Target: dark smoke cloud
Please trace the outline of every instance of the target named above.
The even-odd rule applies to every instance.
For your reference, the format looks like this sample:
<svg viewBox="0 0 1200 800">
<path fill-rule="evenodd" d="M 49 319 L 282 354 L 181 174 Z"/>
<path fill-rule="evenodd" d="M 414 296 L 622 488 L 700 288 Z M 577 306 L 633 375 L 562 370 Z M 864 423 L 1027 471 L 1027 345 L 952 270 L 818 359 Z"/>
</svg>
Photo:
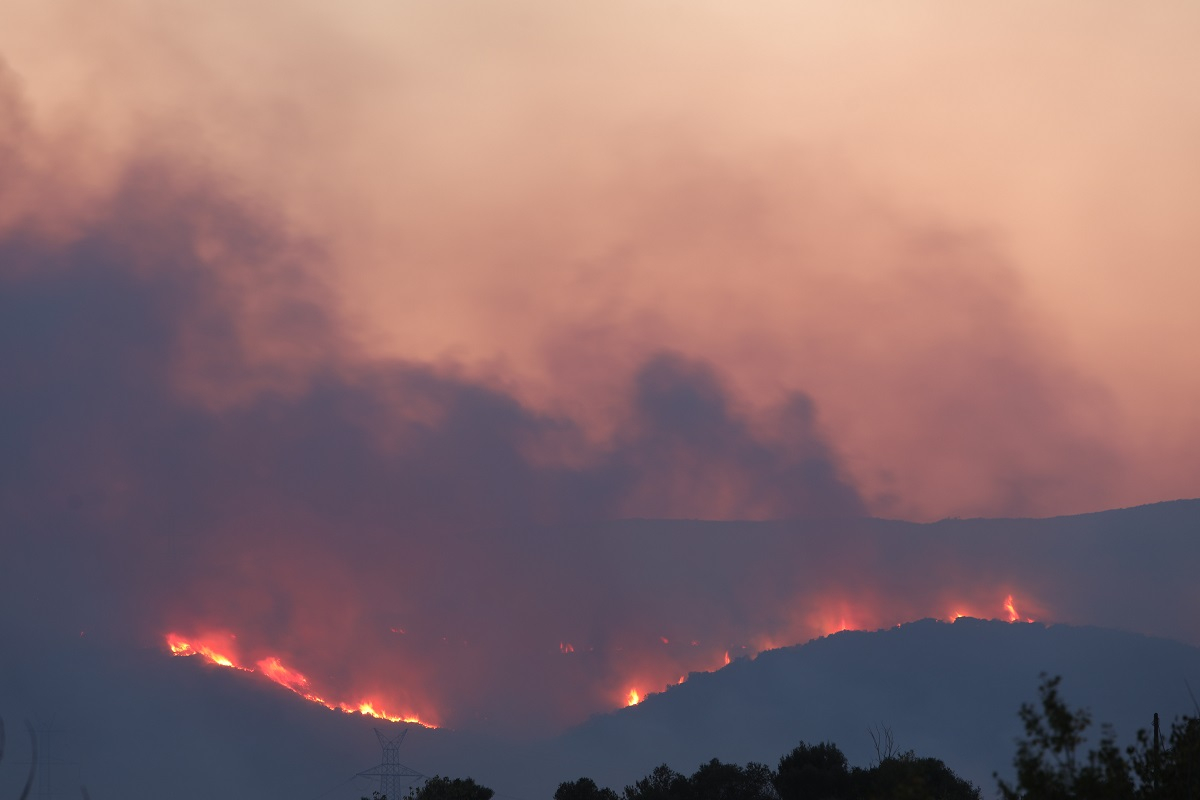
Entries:
<svg viewBox="0 0 1200 800">
<path fill-rule="evenodd" d="M 10 543 L 6 578 L 13 597 L 34 597 L 47 624 L 154 643 L 168 629 L 237 631 L 249 656 L 280 652 L 344 691 L 391 691 L 398 702 L 451 722 L 478 708 L 535 719 L 573 718 L 611 702 L 597 686 L 619 673 L 608 655 L 579 656 L 584 665 L 563 673 L 559 637 L 580 635 L 579 647 L 636 650 L 659 633 L 637 630 L 638 607 L 605 616 L 608 592 L 593 574 L 571 574 L 588 550 L 588 525 L 621 517 L 835 517 L 863 514 L 863 505 L 817 426 L 812 401 L 795 395 L 766 436 L 738 413 L 716 369 L 682 354 L 660 354 L 643 363 L 628 391 L 629 416 L 609 442 L 595 443 L 569 418 L 532 410 L 502 389 L 469 378 L 450 367 L 359 359 L 342 338 L 330 298 L 319 282 L 320 251 L 281 234 L 265 216 L 238 204 L 211 184 L 158 162 L 132 166 L 102 211 L 69 234 L 14 226 L 0 240 L 0 356 L 7 373 L 0 395 L 0 500 Z M 539 651 L 559 661 L 530 665 Z M 557 683 L 543 691 L 547 670 Z"/>
<path fill-rule="evenodd" d="M 612 429 L 601 436 L 565 401 L 552 412 L 527 400 L 504 376 L 481 378 L 467 365 L 369 357 L 356 348 L 326 277 L 333 269 L 320 243 L 306 239 L 217 176 L 152 153 L 120 166 L 119 179 L 100 202 L 72 203 L 70 181 L 16 112 L 1 129 L 11 144 L 1 165 L 0 274 L 0 508 L 6 554 L 0 565 L 0 598 L 32 627 L 160 648 L 166 632 L 223 636 L 243 664 L 273 655 L 310 676 L 320 693 L 341 701 L 371 697 L 444 724 L 541 731 L 620 704 L 630 688 L 645 692 L 755 649 L 801 641 L 844 625 L 882 625 L 937 612 L 963 599 L 982 610 L 998 604 L 1014 573 L 987 555 L 947 556 L 942 542 L 914 549 L 866 537 L 855 527 L 868 509 L 813 398 L 793 391 L 772 408 L 747 407 L 718 360 L 698 357 L 680 342 L 619 352 Z M 896 331 L 907 316 L 969 300 L 948 322 L 962 333 L 931 354 L 928 329 L 894 342 L 900 381 L 866 382 L 879 427 L 936 429 L 998 449 L 984 460 L 1013 473 L 1013 496 L 1036 493 L 1041 473 L 1028 478 L 1029 440 L 1084 441 L 1070 431 L 1057 438 L 1061 390 L 1040 361 L 998 357 L 1031 352 L 1001 274 L 945 286 L 935 262 L 899 296 L 913 302 L 876 311 Z M 761 528 L 615 520 L 663 518 L 791 520 Z M 988 436 L 970 402 L 984 379 L 991 404 L 982 419 L 1002 419 L 1012 436 Z M 869 363 L 871 332 L 846 331 L 850 365 Z M 933 383 L 950 387 L 937 396 L 963 402 L 930 409 L 918 388 Z M 1081 446 L 1065 463 L 1103 461 L 1104 452 Z M 567 336 L 557 357 L 587 359 Z M 974 358 L 993 344 L 1001 370 Z M 923 306 L 927 283 L 950 295 Z M 870 306 L 853 280 L 839 291 Z M 1004 448 L 1020 432 L 1015 454 Z"/>
<path fill-rule="evenodd" d="M 729 409 L 729 399 L 713 369 L 680 357 L 663 355 L 651 360 L 636 374 L 633 429 L 625 435 L 619 459 L 626 475 L 636 475 L 635 496 L 625 508 L 635 517 L 689 516 L 709 519 L 732 518 L 777 518 L 822 515 L 863 514 L 865 509 L 855 489 L 839 477 L 835 455 L 815 428 L 815 410 L 809 397 L 797 394 L 780 410 L 770 442 L 759 441 Z"/>
</svg>

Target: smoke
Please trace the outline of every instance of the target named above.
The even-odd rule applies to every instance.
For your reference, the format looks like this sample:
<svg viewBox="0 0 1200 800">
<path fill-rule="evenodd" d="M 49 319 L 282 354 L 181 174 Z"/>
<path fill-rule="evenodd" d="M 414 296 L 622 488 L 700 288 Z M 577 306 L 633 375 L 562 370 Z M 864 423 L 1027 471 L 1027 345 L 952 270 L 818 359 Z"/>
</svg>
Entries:
<svg viewBox="0 0 1200 800">
<path fill-rule="evenodd" d="M 736 411 L 715 368 L 681 355 L 658 355 L 643 364 L 628 389 L 628 417 L 607 441 L 593 442 L 572 419 L 534 410 L 501 389 L 435 365 L 359 358 L 341 336 L 319 280 L 320 252 L 291 239 L 204 180 L 152 161 L 132 164 L 105 205 L 69 236 L 18 227 L 0 241 L 0 330 L 8 378 L 0 397 L 4 515 L 13 539 L 9 591 L 38 598 L 46 623 L 150 643 L 168 629 L 238 637 L 248 659 L 280 653 L 336 690 L 384 696 L 428 719 L 460 721 L 473 708 L 493 709 L 497 717 L 572 719 L 596 708 L 614 666 L 596 659 L 544 692 L 545 666 L 530 668 L 530 657 L 560 655 L 558 636 L 584 632 L 598 646 L 628 632 L 628 616 L 603 619 L 603 591 L 562 570 L 587 550 L 586 534 L 564 530 L 624 516 L 831 517 L 861 514 L 865 507 L 818 428 L 811 401 L 794 395 L 767 437 Z"/>
<path fill-rule="evenodd" d="M 639 34 L 632 67 L 605 48 L 613 29 L 530 12 L 527 49 L 495 40 L 486 25 L 449 13 L 420 21 L 456 45 L 457 61 L 405 33 L 402 58 L 363 43 L 361 20 L 318 36 L 324 16 L 302 12 L 277 31 L 268 14 L 231 33 L 228 10 L 188 21 L 144 13 L 129 3 L 84 38 L 25 10 L 85 55 L 59 63 L 14 37 L 33 86 L 0 72 L 0 511 L 5 527 L 4 592 L 52 629 L 159 647 L 166 632 L 222 638 L 245 664 L 273 655 L 337 699 L 377 698 L 445 725 L 555 727 L 746 652 L 850 626 L 887 624 L 964 600 L 986 614 L 1010 579 L 999 569 L 974 582 L 932 547 L 907 557 L 936 567 L 897 574 L 897 554 L 855 537 L 852 521 L 869 514 L 907 515 L 1063 513 L 1130 496 L 1126 426 L 1108 387 L 1077 362 L 1000 236 L 886 201 L 841 159 L 738 127 L 736 79 L 690 89 L 679 103 L 661 77 L 639 85 L 636 70 L 662 54 Z M 615 519 L 791 520 L 767 533 L 690 537 Z M 566 63 L 564 83 L 534 81 L 549 57 Z M 685 35 L 675 55 L 694 64 L 704 53 Z M 570 43 L 612 68 L 592 73 Z M 71 105 L 95 84 L 94 105 Z"/>
<path fill-rule="evenodd" d="M 6 205 L 24 221 L 74 236 L 129 182 L 130 165 L 151 158 L 181 193 L 197 178 L 296 247 L 322 250 L 302 257 L 320 288 L 308 313 L 334 316 L 339 358 L 434 365 L 509 395 L 532 413 L 573 422 L 593 445 L 631 423 L 637 374 L 663 352 L 706 363 L 720 377 L 731 413 L 769 439 L 770 415 L 802 394 L 811 401 L 844 473 L 872 512 L 909 518 L 1075 512 L 1187 494 L 1187 449 L 1146 430 L 1184 406 L 1179 387 L 1153 396 L 1142 356 L 1137 375 L 1116 369 L 1115 350 L 1085 351 L 1112 334 L 1106 327 L 1080 327 L 1078 293 L 1050 291 L 1074 266 L 1047 267 L 1044 260 L 1078 238 L 1058 229 L 1062 215 L 1042 215 L 1034 226 L 1019 209 L 993 207 L 990 198 L 1041 196 L 984 180 L 977 170 L 1012 162 L 1005 176 L 1025 176 L 1019 161 L 1035 143 L 1022 138 L 995 152 L 988 124 L 968 125 L 931 106 L 969 76 L 990 78 L 975 59 L 947 53 L 908 58 L 940 35 L 933 17 L 887 18 L 904 36 L 881 50 L 870 25 L 770 6 L 724 18 L 705 8 L 683 16 L 618 4 L 599 15 L 531 2 L 499 15 L 472 2 L 436 10 L 355 5 L 338 13 L 264 3 L 252 10 L 220 3 L 179 15 L 127 1 L 102 14 L 70 4 L 89 25 L 70 24 L 38 4 L 19 3 L 26 24 L 0 41 L 28 85 L 28 97 L 5 101 L 22 116 L 20 181 L 11 180 Z M 263 370 L 308 356 L 285 335 L 252 345 Z M 234 276 L 247 255 L 233 245 L 226 254 L 203 253 L 207 265 L 222 261 L 228 301 L 253 304 Z M 1007 83 L 979 93 L 983 121 L 994 102 L 1034 117 Z M 827 46 L 828 36 L 871 46 L 880 64 L 863 64 Z M 1093 109 L 1050 78 L 1038 82 L 1038 99 Z M 1003 48 L 1020 15 L 996 12 L 996 30 L 980 44 Z M 1065 82 L 1069 68 L 1036 49 L 1028 57 Z M 926 127 L 960 137 L 955 149 L 919 139 Z M 970 179 L 941 185 L 961 150 Z M 1076 33 L 1081 46 L 1110 47 L 1105 30 Z M 882 119 L 874 124 L 845 115 L 853 98 Z M 634 21 L 659 13 L 671 36 Z M 913 114 L 895 112 L 896 96 L 912 101 Z M 904 85 L 879 77 L 901 65 Z M 1075 137 L 1070 154 L 1093 152 Z M 840 74 L 840 90 L 817 77 Z M 212 381 L 195 391 L 230 392 Z M 1137 36 L 1167 36 L 1153 25 Z"/>
</svg>

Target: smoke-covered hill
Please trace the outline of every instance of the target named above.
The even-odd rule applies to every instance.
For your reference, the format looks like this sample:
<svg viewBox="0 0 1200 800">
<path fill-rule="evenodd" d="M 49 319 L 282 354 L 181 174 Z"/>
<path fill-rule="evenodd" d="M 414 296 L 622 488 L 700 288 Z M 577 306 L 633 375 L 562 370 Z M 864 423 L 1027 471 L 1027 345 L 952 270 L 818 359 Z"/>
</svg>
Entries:
<svg viewBox="0 0 1200 800">
<path fill-rule="evenodd" d="M 991 771 L 1004 770 L 1011 761 L 1019 705 L 1035 698 L 1040 673 L 1063 674 L 1066 700 L 1092 709 L 1096 722 L 1112 722 L 1127 740 L 1158 711 L 1165 719 L 1194 710 L 1186 681 L 1200 689 L 1196 618 L 1200 501 L 1180 502 L 1048 520 L 953 520 L 927 525 L 871 520 L 818 523 L 732 523 L 629 521 L 570 535 L 587 548 L 564 547 L 546 561 L 606 574 L 612 601 L 631 613 L 654 602 L 656 583 L 680 590 L 652 607 L 662 613 L 703 592 L 710 607 L 728 596 L 728 626 L 746 624 L 745 613 L 784 617 L 806 609 L 762 607 L 771 596 L 806 596 L 781 589 L 790 573 L 796 582 L 824 580 L 828 589 L 860 563 L 870 567 L 843 589 L 879 612 L 905 619 L 906 608 L 879 609 L 879 600 L 925 584 L 929 599 L 979 583 L 990 589 L 1014 580 L 1051 612 L 1044 623 L 925 620 L 873 632 L 844 632 L 741 659 L 714 673 L 692 673 L 685 682 L 640 703 L 535 740 L 512 733 L 495 717 L 451 730 L 411 730 L 401 760 L 425 774 L 471 775 L 511 798 L 546 800 L 558 782 L 585 776 L 619 789 L 663 762 L 687 772 L 706 759 L 773 762 L 801 741 L 834 740 L 857 765 L 874 757 L 868 729 L 889 726 L 900 748 L 939 758 L 992 793 Z M 41 582 L 36 593 L 7 591 L 0 623 L 0 712 L 7 725 L 7 749 L 0 767 L 0 796 L 17 796 L 29 755 L 22 718 L 45 730 L 41 760 L 63 762 L 49 774 L 56 792 L 87 783 L 92 797 L 161 797 L 166 786 L 177 800 L 205 797 L 356 798 L 370 793 L 371 783 L 350 777 L 380 760 L 373 719 L 333 712 L 299 698 L 264 677 L 165 654 L 161 644 L 130 645 L 128 640 L 44 624 L 40 608 L 56 602 L 56 588 Z M 351 647 L 328 656 L 351 662 L 370 656 Z M 476 653 L 472 671 L 488 670 L 487 653 Z M 873 593 L 868 574 L 890 583 Z M 502 704 L 517 706 L 523 698 L 515 693 Z"/>
<path fill-rule="evenodd" d="M 692 675 L 686 683 L 645 699 L 640 705 L 600 716 L 547 742 L 517 743 L 461 732 L 411 729 L 401 760 L 425 774 L 471 775 L 509 797 L 546 800 L 560 781 L 586 776 L 619 789 L 663 762 L 687 772 L 711 758 L 772 763 L 801 741 L 835 741 L 855 764 L 867 765 L 875 755 L 868 730 L 890 727 L 898 747 L 938 758 L 992 794 L 991 772 L 1009 766 L 1019 728 L 1016 713 L 1020 703 L 1035 699 L 1040 672 L 1064 675 L 1064 695 L 1071 704 L 1089 707 L 1097 721 L 1112 722 L 1127 740 L 1157 712 L 1167 719 L 1192 710 L 1187 681 L 1200 684 L 1200 649 L 1172 641 L 1106 629 L 961 619 L 952 624 L 926 620 L 876 632 L 849 632 L 735 661 L 716 673 Z M 19 668 L 6 656 L 0 689 L 9 735 L 8 755 L 0 768 L 0 790 L 15 796 L 29 754 L 18 720 L 25 714 L 50 735 L 53 784 L 66 795 L 85 782 L 93 798 L 162 796 L 165 787 L 179 800 L 206 797 L 354 798 L 370 791 L 370 782 L 350 776 L 380 761 L 372 730 L 378 721 L 329 711 L 302 701 L 258 676 L 246 676 L 189 659 L 172 659 L 145 652 L 123 656 L 83 647 L 59 653 L 54 663 L 32 661 Z"/>
<path fill-rule="evenodd" d="M 1090 708 L 1097 723 L 1110 721 L 1127 741 L 1158 712 L 1167 720 L 1178 714 L 1194 713 L 1187 682 L 1200 683 L 1200 650 L 1177 642 L 1100 628 L 963 619 L 950 623 L 925 620 L 875 632 L 843 632 L 799 646 L 765 652 L 753 660 L 739 659 L 716 673 L 692 676 L 688 681 L 627 710 L 594 719 L 558 739 L 554 761 L 618 787 L 662 762 L 690 771 L 706 759 L 775 761 L 799 742 L 835 741 L 855 764 L 867 765 L 876 755 L 869 731 L 890 728 L 900 749 L 940 758 L 991 794 L 993 771 L 1009 767 L 1020 728 L 1017 711 L 1021 703 L 1035 700 L 1040 673 L 1064 675 L 1064 694 L 1069 703 Z"/>
</svg>

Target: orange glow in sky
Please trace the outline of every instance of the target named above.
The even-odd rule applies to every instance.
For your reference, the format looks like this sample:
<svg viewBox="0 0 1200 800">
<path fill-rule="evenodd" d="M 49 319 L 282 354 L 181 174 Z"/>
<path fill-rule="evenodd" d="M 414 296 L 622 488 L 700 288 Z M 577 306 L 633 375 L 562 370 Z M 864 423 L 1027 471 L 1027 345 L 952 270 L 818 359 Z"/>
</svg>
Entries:
<svg viewBox="0 0 1200 800">
<path fill-rule="evenodd" d="M 1073 513 L 1200 496 L 1200 3 L 487 3 L 4 0 L 0 24 L 0 530 L 31 525 L 15 564 L 57 565 L 55 552 L 91 554 L 63 565 L 65 629 L 102 637 L 102 618 L 131 641 L 162 643 L 177 655 L 261 676 L 299 697 L 347 713 L 434 723 L 527 726 L 529 736 L 644 701 L 682 677 L 839 632 L 888 628 L 913 619 L 999 618 L 1124 626 L 1200 641 L 1190 601 L 1173 601 L 1169 619 L 1122 602 L 1109 576 L 1089 573 L 1067 551 L 1085 546 L 1069 537 L 1031 540 L 1046 521 Z M 979 518 L 1022 518 L 1012 540 L 975 536 Z M 130 575 L 85 598 L 80 587 L 107 573 Z M 1150 510 L 1169 534 L 1172 508 Z M 60 578 L 35 566 L 31 586 Z"/>
</svg>

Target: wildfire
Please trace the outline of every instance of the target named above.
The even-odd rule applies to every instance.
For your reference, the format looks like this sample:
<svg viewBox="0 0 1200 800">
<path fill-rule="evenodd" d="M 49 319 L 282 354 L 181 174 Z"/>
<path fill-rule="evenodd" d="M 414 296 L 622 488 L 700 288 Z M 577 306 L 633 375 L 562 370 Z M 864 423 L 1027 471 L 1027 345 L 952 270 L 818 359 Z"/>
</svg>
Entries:
<svg viewBox="0 0 1200 800">
<path fill-rule="evenodd" d="M 869 629 L 870 625 L 863 625 L 861 621 L 872 617 L 863 615 L 863 609 L 844 600 L 807 617 L 808 630 L 827 635 L 844 631 Z M 794 632 L 781 642 L 779 637 L 774 635 L 761 637 L 752 645 L 742 645 L 741 649 L 752 657 L 763 651 L 782 646 L 788 641 L 796 641 L 804 632 Z M 1016 607 L 1013 595 L 1008 594 L 1001 605 L 1004 615 L 1003 619 L 1009 622 L 1025 621 L 1033 623 L 1032 617 L 1022 616 Z M 951 606 L 952 610 L 944 620 L 949 622 L 966 617 L 990 618 L 990 614 L 974 612 L 966 603 Z M 624 696 L 624 705 L 628 707 L 639 704 L 643 699 L 643 694 L 636 689 L 629 689 Z M 721 656 L 719 664 L 707 667 L 696 672 L 713 671 L 731 664 L 731 650 L 725 650 Z M 671 684 L 678 685 L 686 682 L 688 675 L 681 675 L 677 680 L 671 681 L 668 674 L 665 678 L 664 689 Z M 642 674 L 635 677 L 644 683 L 653 683 L 653 679 Z M 877 625 L 890 624 L 885 620 L 879 620 Z M 690 640 L 692 646 L 698 646 L 697 640 Z M 668 638 L 659 636 L 665 645 Z"/>
<path fill-rule="evenodd" d="M 235 663 L 230 657 L 218 652 L 210 645 L 198 642 L 192 643 L 173 633 L 167 635 L 167 644 L 173 655 L 188 656 L 198 655 L 212 663 L 222 666 L 247 671 L 252 671 Z"/>
<path fill-rule="evenodd" d="M 256 669 L 240 666 L 230 658 L 217 652 L 211 646 L 188 640 L 174 633 L 166 635 L 166 643 L 172 654 L 178 656 L 200 656 L 217 665 L 260 674 L 309 701 L 342 713 L 358 713 L 383 720 L 416 724 L 429 728 L 437 728 L 435 724 L 424 721 L 414 714 L 394 714 L 384 710 L 376 701 L 364 699 L 355 703 L 332 702 L 311 691 L 309 679 L 300 672 L 285 666 L 279 658 L 272 656 L 256 661 Z"/>
<path fill-rule="evenodd" d="M 960 605 L 954 607 L 950 614 L 942 619 L 949 622 L 962 618 L 999 619 L 1010 623 L 1022 621 L 1031 623 L 1035 621 L 1032 617 L 1023 615 L 1017 610 L 1013 594 L 1008 594 L 1000 606 L 1003 616 L 995 617 L 989 612 L 979 612 Z"/>
<path fill-rule="evenodd" d="M 298 692 L 301 687 L 308 687 L 308 680 L 304 675 L 287 668 L 276 657 L 272 657 L 258 661 L 257 666 L 267 677 L 288 688 Z"/>
<path fill-rule="evenodd" d="M 208 634 L 198 637 L 185 637 L 172 633 L 166 635 L 166 644 L 172 654 L 179 656 L 198 656 L 211 664 L 259 674 L 310 702 L 344 713 L 357 713 L 383 720 L 412 723 L 431 728 L 438 727 L 412 713 L 398 713 L 375 697 L 361 697 L 356 700 L 329 699 L 315 688 L 306 675 L 287 665 L 278 656 L 269 656 L 253 662 L 253 666 L 246 666 L 239 660 L 236 636 L 228 633 Z M 752 658 L 762 651 L 805 640 L 816 635 L 828 635 L 842 631 L 871 629 L 900 623 L 893 619 L 870 615 L 870 604 L 855 603 L 842 598 L 796 620 L 797 626 L 752 639 L 750 644 L 741 644 L 739 650 Z M 622 682 L 636 679 L 638 688 L 628 688 L 623 695 L 617 695 L 626 707 L 638 706 L 644 699 L 646 691 L 660 691 L 686 682 L 690 674 L 717 670 L 731 663 L 732 648 L 724 650 L 691 651 L 697 655 L 688 661 L 703 659 L 708 666 L 697 669 L 676 659 L 656 674 L 641 672 L 622 675 Z M 947 605 L 951 610 L 945 621 L 949 622 L 966 617 L 992 618 L 996 611 L 977 613 L 978 606 L 959 602 Z M 1007 594 L 998 606 L 1003 613 L 1000 619 L 1009 622 L 1035 622 L 1032 617 L 1022 615 L 1012 594 Z M 565 639 L 557 643 L 562 654 L 576 653 L 576 647 Z M 671 638 L 659 634 L 658 638 L 663 645 L 670 645 Z M 684 639 L 694 648 L 700 648 L 699 640 Z M 591 652 L 596 648 L 581 645 L 580 652 Z M 680 674 L 677 669 L 690 669 L 689 673 Z M 404 630 L 396 628 L 392 631 L 401 635 Z"/>
<path fill-rule="evenodd" d="M 389 714 L 385 711 L 376 709 L 373 703 L 363 700 L 357 707 L 349 707 L 345 705 L 334 706 L 326 704 L 329 708 L 349 713 L 357 712 L 369 716 L 394 722 L 403 722 L 416 724 L 431 728 L 436 726 L 423 722 L 415 715 L 399 716 Z"/>
<path fill-rule="evenodd" d="M 1006 598 L 1004 605 L 1004 610 L 1008 613 L 1008 622 L 1017 622 L 1022 618 L 1015 606 L 1013 597 L 1010 593 Z M 1026 617 L 1025 621 L 1031 623 L 1035 621 L 1031 618 Z"/>
</svg>

